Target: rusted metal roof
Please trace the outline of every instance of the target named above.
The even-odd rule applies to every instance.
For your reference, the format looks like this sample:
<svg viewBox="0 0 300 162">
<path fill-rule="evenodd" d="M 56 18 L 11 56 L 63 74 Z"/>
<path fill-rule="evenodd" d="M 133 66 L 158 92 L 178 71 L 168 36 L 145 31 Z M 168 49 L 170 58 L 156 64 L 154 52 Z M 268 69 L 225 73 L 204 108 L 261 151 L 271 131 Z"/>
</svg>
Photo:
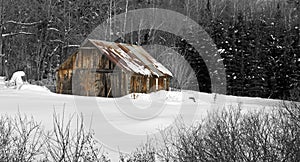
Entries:
<svg viewBox="0 0 300 162">
<path fill-rule="evenodd" d="M 160 63 L 157 61 L 147 52 L 140 46 L 122 43 L 118 43 L 110 42 L 99 40 L 87 39 L 87 41 L 83 43 L 82 47 L 83 46 L 87 46 L 91 43 L 98 49 L 103 53 L 113 62 L 121 68 L 122 68 L 130 72 L 131 72 L 143 75 L 152 76 L 162 77 L 165 76 L 172 76 L 172 73 Z"/>
</svg>

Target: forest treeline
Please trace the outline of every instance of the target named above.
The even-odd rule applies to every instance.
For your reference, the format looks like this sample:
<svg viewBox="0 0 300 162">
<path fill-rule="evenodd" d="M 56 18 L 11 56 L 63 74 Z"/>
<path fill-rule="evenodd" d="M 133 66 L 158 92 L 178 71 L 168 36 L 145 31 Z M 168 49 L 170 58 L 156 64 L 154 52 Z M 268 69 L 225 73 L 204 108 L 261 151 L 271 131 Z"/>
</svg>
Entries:
<svg viewBox="0 0 300 162">
<path fill-rule="evenodd" d="M 0 73 L 9 77 L 15 70 L 25 70 L 29 78 L 34 80 L 51 79 L 55 78 L 55 70 L 68 56 L 74 52 L 93 29 L 110 17 L 133 9 L 154 7 L 173 10 L 188 16 L 201 25 L 212 38 L 220 51 L 226 69 L 227 93 L 231 95 L 254 96 L 285 99 L 300 91 L 300 20 L 300 0 L 178 0 L 90 0 L 0 0 L 0 22 L 1 26 L 0 35 Z M 200 85 L 208 87 L 205 91 L 210 91 L 208 84 L 200 80 L 207 81 L 208 73 L 200 69 L 204 63 L 194 50 L 181 43 L 174 43 L 179 47 L 178 51 L 184 55 L 189 54 L 189 60 L 196 73 L 204 73 L 197 76 Z M 149 44 L 152 36 L 167 37 L 167 33 L 157 32 L 155 36 L 146 32 L 139 32 L 138 37 L 143 38 L 143 44 Z M 132 39 L 121 38 L 124 42 L 142 44 L 136 41 Z"/>
</svg>

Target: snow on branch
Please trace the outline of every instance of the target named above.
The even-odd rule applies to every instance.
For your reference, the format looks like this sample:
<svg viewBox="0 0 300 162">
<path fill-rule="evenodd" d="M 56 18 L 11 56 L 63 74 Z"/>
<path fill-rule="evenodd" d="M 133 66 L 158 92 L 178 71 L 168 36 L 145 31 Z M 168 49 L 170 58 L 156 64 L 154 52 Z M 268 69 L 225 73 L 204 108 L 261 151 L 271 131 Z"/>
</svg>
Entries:
<svg viewBox="0 0 300 162">
<path fill-rule="evenodd" d="M 59 45 L 55 47 L 55 49 L 51 52 L 52 53 L 47 55 L 52 56 L 53 56 L 56 51 L 58 50 L 59 46 Z"/>
<path fill-rule="evenodd" d="M 42 23 L 42 21 L 27 23 L 14 21 L 10 20 L 11 21 L 6 21 L 5 24 L 9 24 L 9 23 L 17 25 L 30 26 L 32 26 Z"/>
<path fill-rule="evenodd" d="M 50 30 L 58 32 L 60 31 L 56 28 L 49 28 L 46 30 L 50 31 Z"/>
<path fill-rule="evenodd" d="M 70 48 L 74 47 L 75 48 L 79 48 L 81 46 L 79 45 L 65 45 L 67 46 L 63 46 L 63 48 Z"/>
<path fill-rule="evenodd" d="M 18 35 L 22 34 L 25 35 L 35 35 L 33 33 L 25 32 L 21 32 L 23 31 L 15 33 L 10 33 L 2 34 L 2 37 L 6 37 Z"/>
<path fill-rule="evenodd" d="M 50 42 L 54 42 L 63 43 L 65 42 L 59 39 L 53 39 L 55 40 L 50 40 Z"/>
</svg>

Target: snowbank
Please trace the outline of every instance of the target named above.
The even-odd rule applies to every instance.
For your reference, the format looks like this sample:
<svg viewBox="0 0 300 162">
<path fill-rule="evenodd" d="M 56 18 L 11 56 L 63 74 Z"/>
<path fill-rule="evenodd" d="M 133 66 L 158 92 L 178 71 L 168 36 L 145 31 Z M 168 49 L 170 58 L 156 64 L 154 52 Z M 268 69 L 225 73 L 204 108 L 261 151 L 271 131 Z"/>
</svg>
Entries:
<svg viewBox="0 0 300 162">
<path fill-rule="evenodd" d="M 5 81 L 6 77 L 4 76 L 0 76 L 0 90 L 6 88 L 5 83 Z"/>
<path fill-rule="evenodd" d="M 1 76 L 0 77 L 0 83 L 4 83 L 4 82 L 6 78 L 7 77 Z"/>
<path fill-rule="evenodd" d="M 33 85 L 26 83 L 22 85 L 19 90 L 23 91 L 23 90 L 27 91 L 31 91 L 42 92 L 49 93 L 51 92 L 47 87 L 43 86 Z M 4 80 L 7 78 L 4 76 L 0 76 L 0 90 L 9 89 L 16 89 L 17 92 L 17 90 L 15 86 L 6 87 L 8 86 L 5 84 L 9 82 Z"/>
<path fill-rule="evenodd" d="M 44 86 L 33 85 L 29 84 L 25 84 L 21 86 L 20 90 L 27 90 L 34 91 L 43 92 L 50 93 L 50 90 Z"/>
</svg>

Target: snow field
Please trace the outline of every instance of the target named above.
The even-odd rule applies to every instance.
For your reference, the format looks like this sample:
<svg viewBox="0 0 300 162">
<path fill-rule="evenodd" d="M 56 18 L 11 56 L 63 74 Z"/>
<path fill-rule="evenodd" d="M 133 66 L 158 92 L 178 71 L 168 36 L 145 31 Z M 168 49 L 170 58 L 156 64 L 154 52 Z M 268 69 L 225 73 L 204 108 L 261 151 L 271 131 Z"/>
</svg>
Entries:
<svg viewBox="0 0 300 162">
<path fill-rule="evenodd" d="M 86 127 L 93 129 L 95 132 L 95 136 L 104 146 L 113 161 L 119 157 L 119 151 L 130 153 L 131 152 L 150 137 L 155 137 L 159 136 L 160 131 L 173 126 L 176 118 L 182 118 L 188 125 L 201 120 L 206 116 L 207 112 L 224 107 L 235 106 L 241 103 L 243 111 L 255 111 L 264 108 L 269 109 L 278 104 L 279 100 L 273 100 L 257 98 L 241 97 L 210 94 L 186 90 L 180 91 L 160 91 L 155 93 L 145 94 L 131 94 L 118 98 L 84 97 L 51 93 L 47 88 L 28 84 L 22 86 L 20 90 L 13 89 L 5 87 L 3 80 L 0 83 L 0 114 L 15 115 L 19 112 L 28 116 L 33 116 L 36 121 L 41 123 L 47 130 L 53 129 L 53 113 L 55 112 L 62 117 L 63 111 L 67 119 L 75 114 L 83 114 Z M 76 128 L 76 122 L 73 122 L 72 128 Z"/>
</svg>

